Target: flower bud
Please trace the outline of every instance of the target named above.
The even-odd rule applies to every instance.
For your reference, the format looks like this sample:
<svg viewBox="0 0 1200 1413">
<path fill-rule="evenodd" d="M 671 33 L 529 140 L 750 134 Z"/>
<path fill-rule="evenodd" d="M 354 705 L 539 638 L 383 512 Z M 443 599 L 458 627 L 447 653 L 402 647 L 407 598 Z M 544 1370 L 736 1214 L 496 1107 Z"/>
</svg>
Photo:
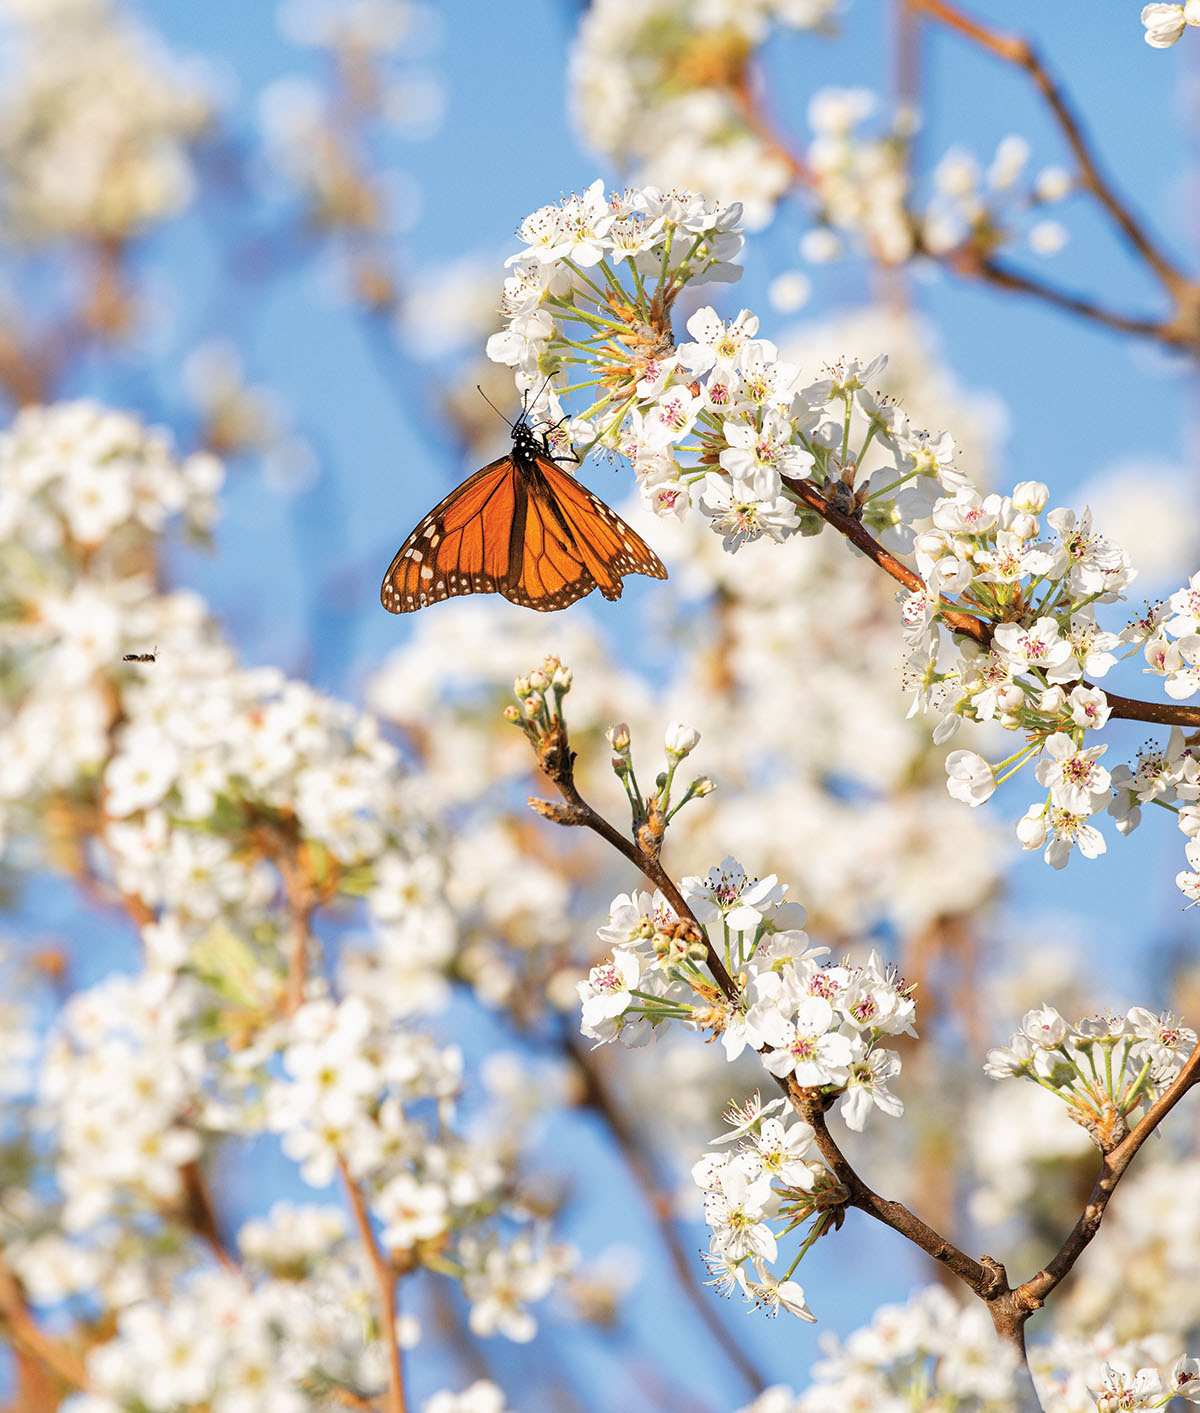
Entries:
<svg viewBox="0 0 1200 1413">
<path fill-rule="evenodd" d="M 610 728 L 605 734 L 614 751 L 625 753 L 629 749 L 631 737 L 627 723 L 621 722 Z"/>
<path fill-rule="evenodd" d="M 1044 508 L 1048 500 L 1048 487 L 1043 483 L 1035 481 L 1024 481 L 1017 484 L 1012 495 L 1012 501 L 1016 511 L 1034 515 L 1039 514 Z"/>
<path fill-rule="evenodd" d="M 700 734 L 696 729 L 680 722 L 671 722 L 667 729 L 665 743 L 667 753 L 681 759 L 691 752 L 700 741 Z"/>
<path fill-rule="evenodd" d="M 1051 202 L 1063 199 L 1070 191 L 1073 184 L 1073 179 L 1067 170 L 1059 166 L 1048 166 L 1038 173 L 1034 181 L 1033 190 L 1035 198 L 1042 202 Z"/>
<path fill-rule="evenodd" d="M 514 694 L 520 699 L 524 699 L 529 695 L 531 688 L 530 678 L 523 676 L 515 678 L 513 686 Z"/>
<path fill-rule="evenodd" d="M 549 679 L 545 673 L 540 670 L 534 670 L 530 675 L 529 680 L 530 688 L 538 693 L 545 692 L 549 685 Z"/>
<path fill-rule="evenodd" d="M 713 792 L 716 787 L 715 783 L 708 777 L 699 777 L 692 783 L 691 790 L 692 795 L 696 798 L 702 798 Z"/>
<path fill-rule="evenodd" d="M 1040 803 L 1031 807 L 1016 825 L 1017 836 L 1024 849 L 1029 850 L 1040 848 L 1045 843 L 1047 835 L 1047 824 L 1045 818 L 1045 803 Z"/>
</svg>

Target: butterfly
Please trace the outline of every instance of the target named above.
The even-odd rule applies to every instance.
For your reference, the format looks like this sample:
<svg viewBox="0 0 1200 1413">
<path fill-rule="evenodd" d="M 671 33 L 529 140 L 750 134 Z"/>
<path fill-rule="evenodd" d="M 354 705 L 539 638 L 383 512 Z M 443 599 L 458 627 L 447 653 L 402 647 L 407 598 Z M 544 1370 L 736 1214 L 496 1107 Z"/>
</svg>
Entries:
<svg viewBox="0 0 1200 1413">
<path fill-rule="evenodd" d="M 473 474 L 424 517 L 399 549 L 382 581 L 381 603 L 393 613 L 407 613 L 449 597 L 474 593 L 498 593 L 517 605 L 545 612 L 563 609 L 598 587 L 608 600 L 621 597 L 624 575 L 638 573 L 665 580 L 668 570 L 644 541 L 600 499 L 555 463 L 569 459 L 555 455 L 546 432 L 536 433 L 524 411 L 511 427 L 512 451 Z"/>
</svg>

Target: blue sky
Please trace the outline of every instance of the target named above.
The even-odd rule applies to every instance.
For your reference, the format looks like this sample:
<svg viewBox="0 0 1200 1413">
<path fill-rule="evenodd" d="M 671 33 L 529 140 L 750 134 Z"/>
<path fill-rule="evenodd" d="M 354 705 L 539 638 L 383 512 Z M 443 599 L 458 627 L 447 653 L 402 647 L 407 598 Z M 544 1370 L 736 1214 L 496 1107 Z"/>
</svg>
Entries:
<svg viewBox="0 0 1200 1413">
<path fill-rule="evenodd" d="M 349 696 L 410 627 L 378 607 L 379 578 L 410 526 L 467 470 L 426 413 L 437 390 L 437 369 L 381 359 L 333 295 L 328 265 L 317 259 L 271 278 L 254 322 L 239 329 L 239 347 L 251 381 L 281 389 L 296 427 L 316 451 L 320 472 L 313 488 L 291 499 L 274 493 L 250 467 L 233 468 L 214 556 L 180 553 L 174 574 L 208 595 L 249 660 L 275 662 Z M 446 123 L 428 142 L 395 145 L 391 158 L 420 188 L 420 206 L 397 254 L 401 275 L 472 254 L 500 262 L 524 214 L 609 172 L 578 144 L 566 119 L 566 53 L 577 10 L 569 2 L 451 3 L 441 6 L 445 41 L 429 62 L 447 89 Z M 930 271 L 911 285 L 962 384 L 999 395 L 1011 416 L 1000 480 L 1045 479 L 1059 498 L 1112 463 L 1147 458 L 1191 466 L 1194 419 L 1191 372 L 1161 351 Z M 978 5 L 978 13 L 1035 37 L 1066 82 L 1111 175 L 1181 259 L 1194 252 L 1194 153 L 1182 137 L 1195 106 L 1191 32 L 1173 52 L 1157 53 L 1142 43 L 1137 4 L 1042 3 Z M 1079 861 L 1055 875 L 1034 855 L 1015 860 L 1011 909 L 1073 913 L 1121 989 L 1137 984 L 1127 937 L 1166 936 L 1184 926 L 1169 879 L 1182 863 L 1178 835 L 1169 825 L 1112 844 L 1103 875 Z M 146 403 L 161 416 L 180 408 L 177 351 L 202 337 L 229 302 L 204 221 L 238 221 L 240 212 L 187 216 L 149 242 L 144 260 L 157 281 L 180 292 L 163 314 L 167 333 L 138 366 L 82 369 L 72 390 Z M 932 96 L 921 144 L 933 154 L 958 141 L 988 161 L 1000 137 L 1019 130 L 1033 143 L 1035 167 L 1068 160 L 1021 75 L 948 36 L 926 46 L 925 75 Z M 267 82 L 316 62 L 280 40 L 271 4 L 147 0 L 138 10 L 175 50 L 205 56 L 231 96 L 234 124 L 248 134 L 256 92 Z M 795 130 L 816 84 L 887 84 L 879 6 L 860 0 L 846 12 L 844 42 L 786 35 L 766 55 L 774 112 Z M 868 1282 L 879 1299 L 902 1296 L 916 1268 L 899 1242 L 874 1232 L 870 1243 L 822 1242 L 806 1265 L 804 1282 L 820 1293 L 824 1328 L 843 1328 L 862 1307 L 856 1287 Z M 1064 207 L 1073 242 L 1052 261 L 1020 256 L 1033 271 L 1136 312 L 1156 312 L 1158 294 L 1079 201 Z M 795 264 L 803 213 L 789 207 L 772 229 L 747 244 L 745 280 L 726 293 L 723 313 L 754 306 L 771 336 L 764 288 L 778 269 Z M 731 1309 L 735 1326 L 778 1377 L 793 1376 L 814 1338 L 794 1326 L 764 1325 Z M 822 318 L 869 297 L 870 272 L 849 263 L 813 270 L 812 317 Z M 601 1246 L 618 1213 L 623 1236 L 650 1239 L 634 1198 L 613 1174 L 614 1208 L 571 1214 L 580 1244 Z M 663 1324 L 664 1291 L 651 1286 L 637 1298 L 649 1350 L 674 1340 L 695 1364 L 705 1348 L 685 1319 Z M 604 1161 L 583 1120 L 546 1140 L 583 1175 Z M 626 601 L 605 614 L 615 639 L 635 629 L 638 594 L 631 583 Z M 48 929 L 60 923 L 61 894 L 37 890 L 29 903 Z M 572 1344 L 558 1354 L 587 1366 L 601 1356 Z M 611 472 L 583 473 L 612 500 Z M 1113 1005 L 1149 999 L 1118 989 Z M 1123 689 L 1139 695 L 1136 666 Z M 731 1401 L 741 1392 L 732 1380 L 720 1392 Z"/>
</svg>

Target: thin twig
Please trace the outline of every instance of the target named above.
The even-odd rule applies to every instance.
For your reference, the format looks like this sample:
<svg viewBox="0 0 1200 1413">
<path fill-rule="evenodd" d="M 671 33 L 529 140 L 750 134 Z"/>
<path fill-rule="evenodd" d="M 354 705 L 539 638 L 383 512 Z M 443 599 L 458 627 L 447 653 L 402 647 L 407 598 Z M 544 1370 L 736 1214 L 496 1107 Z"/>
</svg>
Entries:
<svg viewBox="0 0 1200 1413">
<path fill-rule="evenodd" d="M 624 836 L 582 798 L 574 782 L 573 773 L 573 754 L 569 749 L 564 728 L 559 722 L 538 750 L 539 765 L 563 796 L 564 806 L 531 797 L 528 802 L 532 809 L 562 826 L 590 828 L 626 858 L 662 893 L 679 917 L 692 922 L 705 948 L 707 965 L 725 996 L 736 1001 L 741 994 L 681 892 L 663 868 L 656 855 L 649 853 L 635 841 Z"/>
<path fill-rule="evenodd" d="M 221 1266 L 229 1272 L 240 1272 L 239 1264 L 222 1239 L 215 1209 L 207 1182 L 199 1163 L 193 1160 L 182 1165 L 180 1172 L 183 1188 L 183 1215 L 188 1227 L 205 1241 Z"/>
<path fill-rule="evenodd" d="M 375 1278 L 380 1306 L 380 1333 L 388 1358 L 389 1383 L 386 1404 L 386 1413 L 406 1413 L 404 1378 L 396 1326 L 395 1276 L 382 1254 L 374 1236 L 364 1198 L 343 1157 L 338 1154 L 337 1165 L 344 1184 L 362 1244 Z"/>
<path fill-rule="evenodd" d="M 813 176 L 804 161 L 790 149 L 780 136 L 776 133 L 752 90 L 749 72 L 745 69 L 726 89 L 735 110 L 747 128 L 762 142 L 769 152 L 780 160 L 787 168 L 792 181 L 797 184 L 810 184 Z"/>
<path fill-rule="evenodd" d="M 1119 1181 L 1142 1145 L 1162 1120 L 1190 1089 L 1200 1082 L 1200 1043 L 1194 1049 L 1174 1082 L 1147 1111 L 1144 1116 L 1120 1144 L 1103 1156 L 1100 1171 L 1087 1204 L 1076 1225 L 1054 1258 L 1039 1272 L 1014 1290 L 1013 1297 L 1027 1307 L 1029 1312 L 1041 1306 L 1050 1292 L 1063 1280 L 1097 1232 L 1107 1206 Z"/>
<path fill-rule="evenodd" d="M 911 591 L 927 590 L 927 586 L 918 574 L 884 548 L 859 519 L 837 508 L 827 500 L 820 486 L 812 480 L 785 477 L 782 482 L 802 503 L 815 512 L 902 586 Z M 990 640 L 990 627 L 972 615 L 958 612 L 947 607 L 940 614 L 940 619 L 955 632 L 965 634 L 985 647 Z"/>
<path fill-rule="evenodd" d="M 87 1390 L 90 1386 L 85 1365 L 78 1356 L 42 1331 L 32 1317 L 19 1281 L 4 1256 L 0 1252 L 0 1319 L 14 1343 L 72 1387 Z"/>
<path fill-rule="evenodd" d="M 1031 43 L 1022 37 L 1002 34 L 990 29 L 945 0 L 907 0 L 914 10 L 947 26 L 1000 59 L 1023 70 L 1044 98 L 1076 160 L 1083 187 L 1094 195 L 1132 246 L 1155 272 L 1166 289 L 1177 298 L 1191 282 L 1161 253 L 1105 176 L 1060 85 L 1050 73 Z"/>
<path fill-rule="evenodd" d="M 293 1014 L 302 1003 L 308 979 L 309 965 L 308 953 L 312 920 L 316 899 L 302 865 L 293 855 L 289 840 L 279 848 L 275 856 L 275 861 L 283 881 L 288 913 L 287 940 L 287 954 L 288 974 L 286 1000 L 287 1015 Z"/>
<path fill-rule="evenodd" d="M 999 288 L 1030 295 L 1054 307 L 1116 331 L 1159 338 L 1172 346 L 1195 347 L 1195 331 L 1189 334 L 1183 321 L 1157 319 L 1124 315 L 1015 270 L 980 250 L 977 245 L 969 241 L 940 259 L 961 276 L 976 278 Z"/>
</svg>

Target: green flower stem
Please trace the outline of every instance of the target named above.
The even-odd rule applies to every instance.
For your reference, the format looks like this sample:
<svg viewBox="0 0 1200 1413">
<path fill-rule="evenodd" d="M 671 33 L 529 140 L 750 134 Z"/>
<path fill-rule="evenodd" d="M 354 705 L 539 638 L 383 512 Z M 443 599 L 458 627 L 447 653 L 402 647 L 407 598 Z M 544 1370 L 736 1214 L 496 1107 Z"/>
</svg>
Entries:
<svg viewBox="0 0 1200 1413">
<path fill-rule="evenodd" d="M 568 258 L 564 258 L 562 263 L 567 266 L 580 281 L 596 294 L 598 301 L 608 303 L 608 294 L 591 280 L 576 263 Z M 601 261 L 599 268 L 607 269 L 606 262 Z"/>
<path fill-rule="evenodd" d="M 865 503 L 868 504 L 890 494 L 913 480 L 921 474 L 915 467 L 914 469 L 868 496 Z"/>
</svg>

